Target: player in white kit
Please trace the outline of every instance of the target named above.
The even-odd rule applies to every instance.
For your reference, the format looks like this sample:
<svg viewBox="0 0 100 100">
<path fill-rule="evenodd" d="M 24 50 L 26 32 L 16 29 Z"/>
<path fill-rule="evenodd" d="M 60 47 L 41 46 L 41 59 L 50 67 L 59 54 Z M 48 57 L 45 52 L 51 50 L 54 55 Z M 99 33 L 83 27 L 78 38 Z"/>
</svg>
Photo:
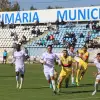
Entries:
<svg viewBox="0 0 100 100">
<path fill-rule="evenodd" d="M 68 55 L 72 57 L 73 59 L 76 55 L 75 50 L 74 51 L 74 46 L 71 45 L 68 50 Z M 71 84 L 74 85 L 75 85 L 74 79 L 75 73 L 74 74 L 75 67 L 74 69 L 72 65 L 72 69 L 71 80 Z M 66 79 L 65 78 L 66 89 L 68 87 L 70 76 Z"/>
<path fill-rule="evenodd" d="M 23 50 L 21 50 L 21 48 L 19 44 L 16 46 L 16 51 L 14 52 L 14 54 L 13 54 L 13 62 L 15 64 L 15 72 L 16 72 L 16 82 L 17 82 L 17 88 L 21 89 L 23 84 L 23 80 L 24 80 L 25 65 L 24 64 L 25 59 L 29 58 L 28 54 L 27 54 Z M 19 75 L 20 75 L 20 80 L 19 80 Z M 19 81 L 20 81 L 20 82 Z"/>
<path fill-rule="evenodd" d="M 56 94 L 56 89 L 54 75 L 54 66 L 55 60 L 59 60 L 59 59 L 56 54 L 55 55 L 52 51 L 52 45 L 48 45 L 47 48 L 47 52 L 43 53 L 41 60 L 42 65 L 43 63 L 44 69 L 44 74 L 46 78 L 46 79 L 50 85 L 51 82 L 52 84 L 54 94 Z"/>
<path fill-rule="evenodd" d="M 96 59 L 94 61 L 95 66 L 96 65 L 98 72 L 96 74 L 96 78 L 94 87 L 95 89 L 93 93 L 91 94 L 94 95 L 95 95 L 98 90 L 98 85 L 100 82 L 100 53 L 98 53 Z"/>
</svg>

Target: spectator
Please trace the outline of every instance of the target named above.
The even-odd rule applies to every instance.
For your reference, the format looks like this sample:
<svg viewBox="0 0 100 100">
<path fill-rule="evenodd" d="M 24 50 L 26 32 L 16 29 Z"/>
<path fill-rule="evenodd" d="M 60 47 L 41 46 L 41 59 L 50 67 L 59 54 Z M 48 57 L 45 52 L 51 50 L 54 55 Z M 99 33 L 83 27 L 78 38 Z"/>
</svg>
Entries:
<svg viewBox="0 0 100 100">
<path fill-rule="evenodd" d="M 36 34 L 36 32 L 34 28 L 33 29 L 31 32 L 31 34 Z"/>
<path fill-rule="evenodd" d="M 80 33 L 80 38 L 84 38 L 84 37 L 83 33 Z"/>
<path fill-rule="evenodd" d="M 37 33 L 36 31 L 37 37 L 40 35 L 40 29 L 37 29 Z"/>
<path fill-rule="evenodd" d="M 4 50 L 3 55 L 3 64 L 6 64 L 7 60 L 7 55 L 8 55 L 6 50 Z"/>
<path fill-rule="evenodd" d="M 1 24 L 2 30 L 4 27 L 4 21 L 2 19 Z"/>
<path fill-rule="evenodd" d="M 47 35 L 47 41 L 50 40 L 50 37 L 51 36 Z"/>
<path fill-rule="evenodd" d="M 54 38 L 53 34 L 51 35 L 50 36 L 50 40 L 54 40 Z"/>
<path fill-rule="evenodd" d="M 23 34 L 21 41 L 20 42 L 21 44 L 25 44 L 27 41 L 25 36 Z"/>
<path fill-rule="evenodd" d="M 44 38 L 41 42 L 42 45 L 45 45 L 45 41 Z"/>
<path fill-rule="evenodd" d="M 18 35 L 16 34 L 14 34 L 14 41 L 18 41 Z"/>
</svg>

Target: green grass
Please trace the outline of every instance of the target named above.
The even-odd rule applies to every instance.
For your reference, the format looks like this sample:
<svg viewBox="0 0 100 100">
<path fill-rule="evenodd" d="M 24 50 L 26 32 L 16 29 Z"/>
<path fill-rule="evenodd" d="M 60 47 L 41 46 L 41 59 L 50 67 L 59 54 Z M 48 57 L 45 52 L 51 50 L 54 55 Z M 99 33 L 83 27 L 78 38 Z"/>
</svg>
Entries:
<svg viewBox="0 0 100 100">
<path fill-rule="evenodd" d="M 88 99 L 95 100 L 100 100 L 100 92 L 98 92 L 95 96 L 91 96 L 92 91 L 94 90 L 93 86 L 95 78 L 93 75 L 93 72 L 97 70 L 96 69 L 95 67 L 89 67 L 87 72 L 84 77 L 84 78 L 81 82 L 81 86 L 79 87 L 74 87 L 70 86 L 69 88 L 62 88 L 62 93 L 59 95 L 52 95 L 52 91 L 53 90 L 49 89 L 47 81 L 46 81 L 42 70 L 43 70 L 41 65 L 37 64 L 26 65 L 25 81 L 23 87 L 24 88 L 20 90 L 16 89 L 16 85 L 15 76 L 14 67 L 13 67 L 9 65 L 0 65 L 0 100 L 90 100 Z M 57 67 L 58 72 L 61 69 Z"/>
</svg>

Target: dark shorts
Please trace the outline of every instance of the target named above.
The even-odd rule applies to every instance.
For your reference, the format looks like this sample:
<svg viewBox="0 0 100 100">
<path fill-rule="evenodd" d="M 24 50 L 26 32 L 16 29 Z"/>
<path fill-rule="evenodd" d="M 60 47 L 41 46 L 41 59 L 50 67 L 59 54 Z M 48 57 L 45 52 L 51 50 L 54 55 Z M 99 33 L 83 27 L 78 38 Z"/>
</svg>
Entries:
<svg viewBox="0 0 100 100">
<path fill-rule="evenodd" d="M 3 56 L 3 60 L 4 58 L 6 61 L 7 57 L 8 56 Z"/>
</svg>

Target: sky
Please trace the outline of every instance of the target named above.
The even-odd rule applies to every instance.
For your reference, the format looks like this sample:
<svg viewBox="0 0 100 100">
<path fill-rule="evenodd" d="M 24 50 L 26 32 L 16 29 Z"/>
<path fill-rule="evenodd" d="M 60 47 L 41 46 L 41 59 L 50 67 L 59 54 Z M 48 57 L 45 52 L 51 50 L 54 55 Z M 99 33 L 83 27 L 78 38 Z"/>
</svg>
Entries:
<svg viewBox="0 0 100 100">
<path fill-rule="evenodd" d="M 18 1 L 20 5 L 21 9 L 22 11 L 22 9 L 27 10 L 29 10 L 30 6 L 33 6 L 38 9 L 46 9 L 49 5 L 55 7 L 55 6 L 59 6 L 67 8 L 76 7 L 86 7 L 91 5 L 95 5 L 96 6 L 100 5 L 100 0 L 8 0 L 11 1 L 13 3 L 16 1 Z"/>
</svg>

